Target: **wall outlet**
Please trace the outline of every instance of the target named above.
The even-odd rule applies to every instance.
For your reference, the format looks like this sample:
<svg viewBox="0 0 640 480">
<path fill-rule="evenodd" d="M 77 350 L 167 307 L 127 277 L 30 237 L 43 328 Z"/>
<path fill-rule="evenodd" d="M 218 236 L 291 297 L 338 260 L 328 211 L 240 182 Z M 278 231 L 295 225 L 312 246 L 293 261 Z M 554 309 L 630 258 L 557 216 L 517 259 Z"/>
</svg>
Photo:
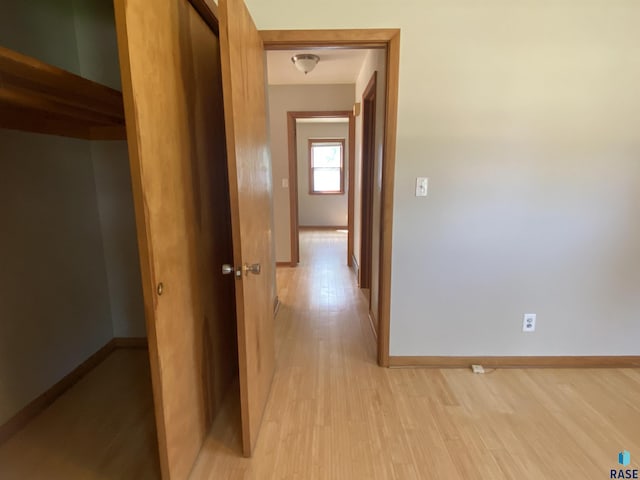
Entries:
<svg viewBox="0 0 640 480">
<path fill-rule="evenodd" d="M 532 313 L 526 313 L 528 314 L 524 314 L 523 323 L 523 332 L 532 333 L 530 332 L 535 332 L 536 324 L 536 314 Z"/>
</svg>

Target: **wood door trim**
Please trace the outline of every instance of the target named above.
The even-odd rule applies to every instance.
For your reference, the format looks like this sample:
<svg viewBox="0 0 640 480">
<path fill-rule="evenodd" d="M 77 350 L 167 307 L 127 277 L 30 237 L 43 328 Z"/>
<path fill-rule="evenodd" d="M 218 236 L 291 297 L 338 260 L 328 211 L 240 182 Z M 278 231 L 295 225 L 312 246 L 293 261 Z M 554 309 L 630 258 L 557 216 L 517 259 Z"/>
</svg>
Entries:
<svg viewBox="0 0 640 480">
<path fill-rule="evenodd" d="M 381 206 L 380 251 L 378 332 L 378 363 L 382 366 L 389 366 L 390 317 L 391 295 L 393 220 L 395 167 L 396 160 L 397 124 L 399 78 L 400 58 L 400 30 L 396 30 L 389 40 L 387 47 L 386 76 L 386 100 L 382 176 Z"/>
<path fill-rule="evenodd" d="M 297 137 L 296 120 L 299 118 L 348 118 L 350 123 L 349 132 L 349 163 L 348 168 L 351 173 L 351 165 L 354 163 L 352 153 L 354 152 L 355 134 L 355 120 L 351 111 L 287 111 L 287 131 L 289 174 L 289 196 L 290 218 L 290 237 L 291 265 L 296 266 L 300 260 L 298 230 L 299 232 L 298 199 L 298 172 Z M 353 251 L 353 219 L 351 215 L 348 220 L 348 251 L 350 246 Z M 351 187 L 351 175 L 349 181 L 348 203 L 353 201 L 353 190 Z"/>
<path fill-rule="evenodd" d="M 355 213 L 355 138 L 355 117 L 352 111 L 349 116 L 349 161 L 347 169 L 348 169 L 348 216 L 347 218 L 348 222 L 347 229 L 348 233 L 347 244 L 347 266 L 353 267 L 355 232 L 354 233 L 355 221 L 354 217 Z"/>
<path fill-rule="evenodd" d="M 377 71 L 374 71 L 362 95 L 362 151 L 361 206 L 361 232 L 360 269 L 359 286 L 370 291 L 373 277 L 373 226 L 374 214 L 373 210 L 375 175 L 375 152 L 377 85 Z M 369 294 L 369 304 L 371 304 L 370 292 Z"/>
<path fill-rule="evenodd" d="M 260 32 L 265 50 L 314 48 L 319 47 L 336 48 L 385 48 L 387 53 L 386 68 L 387 79 L 385 97 L 386 103 L 382 182 L 381 227 L 379 302 L 378 362 L 380 366 L 389 366 L 390 299 L 391 293 L 392 255 L 392 237 L 397 128 L 400 50 L 400 29 L 346 29 L 344 30 L 264 30 Z"/>
<path fill-rule="evenodd" d="M 296 265 L 300 262 L 299 249 L 298 226 L 298 190 L 297 167 L 297 138 L 296 119 L 295 112 L 287 112 L 288 138 L 289 183 L 290 223 L 290 261 L 292 265 Z"/>
<path fill-rule="evenodd" d="M 309 48 L 309 49 L 326 46 L 331 47 L 341 46 L 345 48 L 385 48 L 393 37 L 399 33 L 399 29 L 336 29 L 332 30 L 261 30 L 260 32 L 266 49 L 273 50 L 283 50 Z"/>
<path fill-rule="evenodd" d="M 392 367 L 417 367 L 440 368 L 470 368 L 471 364 L 476 364 L 492 368 L 636 368 L 640 367 L 640 356 L 479 356 L 475 357 L 467 356 L 390 356 L 389 360 Z"/>
</svg>

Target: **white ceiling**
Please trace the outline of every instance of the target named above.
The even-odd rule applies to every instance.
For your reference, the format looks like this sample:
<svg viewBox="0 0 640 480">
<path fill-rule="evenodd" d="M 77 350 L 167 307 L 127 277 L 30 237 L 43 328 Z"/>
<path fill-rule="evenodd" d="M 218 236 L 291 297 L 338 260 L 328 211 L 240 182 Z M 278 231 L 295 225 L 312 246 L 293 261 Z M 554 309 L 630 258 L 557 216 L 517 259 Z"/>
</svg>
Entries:
<svg viewBox="0 0 640 480">
<path fill-rule="evenodd" d="M 277 50 L 267 51 L 268 84 L 272 85 L 317 84 L 355 84 L 368 51 L 367 49 L 335 49 L 325 50 Z M 319 56 L 320 60 L 313 71 L 306 74 L 297 70 L 290 57 L 298 53 L 311 53 Z"/>
</svg>

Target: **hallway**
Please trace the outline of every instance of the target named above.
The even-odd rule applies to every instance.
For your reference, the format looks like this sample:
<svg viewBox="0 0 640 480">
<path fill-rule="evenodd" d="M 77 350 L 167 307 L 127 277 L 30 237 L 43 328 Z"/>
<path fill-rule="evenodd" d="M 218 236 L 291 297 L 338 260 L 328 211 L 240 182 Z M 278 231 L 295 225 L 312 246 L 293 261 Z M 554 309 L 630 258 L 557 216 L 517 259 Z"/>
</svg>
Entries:
<svg viewBox="0 0 640 480">
<path fill-rule="evenodd" d="M 375 346 L 367 318 L 365 300 L 356 285 L 354 275 L 346 265 L 346 234 L 324 231 L 302 231 L 301 236 L 301 264 L 296 268 L 283 268 L 278 270 L 278 290 L 282 305 L 276 321 L 277 367 L 256 451 L 252 459 L 240 458 L 239 420 L 237 396 L 229 398 L 228 409 L 218 419 L 192 473 L 191 479 L 444 479 L 554 479 L 569 478 L 602 479 L 616 465 L 618 450 L 640 451 L 640 371 L 636 369 L 505 369 L 478 376 L 465 369 L 382 369 L 375 364 Z"/>
</svg>

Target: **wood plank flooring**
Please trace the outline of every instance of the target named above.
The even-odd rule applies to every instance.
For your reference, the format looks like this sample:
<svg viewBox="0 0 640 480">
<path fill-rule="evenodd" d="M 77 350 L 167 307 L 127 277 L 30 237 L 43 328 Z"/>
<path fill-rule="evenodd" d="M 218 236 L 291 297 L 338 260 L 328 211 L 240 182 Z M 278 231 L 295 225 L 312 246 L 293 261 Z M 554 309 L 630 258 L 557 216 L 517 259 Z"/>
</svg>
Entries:
<svg viewBox="0 0 640 480">
<path fill-rule="evenodd" d="M 277 368 L 272 391 L 254 458 L 241 458 L 237 394 L 230 396 L 206 443 L 191 476 L 192 480 L 209 479 L 489 479 L 609 479 L 609 470 L 617 467 L 617 453 L 624 448 L 632 453 L 632 464 L 628 468 L 638 468 L 640 456 L 640 369 L 497 370 L 480 376 L 465 370 L 405 369 L 382 369 L 375 365 L 374 347 L 362 294 L 358 291 L 353 275 L 344 263 L 347 236 L 336 232 L 301 232 L 301 264 L 296 268 L 278 269 L 279 294 L 282 304 L 277 320 Z"/>
<path fill-rule="evenodd" d="M 148 355 L 145 349 L 118 349 L 13 437 L 0 446 L 0 479 L 5 480 L 134 480 L 158 479 L 160 475 Z"/>
<path fill-rule="evenodd" d="M 254 458 L 241 457 L 238 389 L 231 391 L 190 475 L 192 480 L 269 479 L 408 479 L 487 480 L 610 479 L 609 470 L 617 467 L 617 453 L 624 449 L 631 451 L 631 468 L 640 468 L 640 369 L 497 370 L 480 376 L 466 370 L 408 369 L 382 369 L 375 364 L 374 345 L 363 295 L 358 291 L 352 272 L 345 266 L 346 234 L 326 232 L 302 232 L 300 266 L 278 269 L 279 293 L 282 304 L 277 320 L 277 370 Z M 157 479 L 159 474 L 147 353 L 142 350 L 118 350 L 9 441 L 0 446 L 0 480 L 86 480 Z"/>
</svg>

